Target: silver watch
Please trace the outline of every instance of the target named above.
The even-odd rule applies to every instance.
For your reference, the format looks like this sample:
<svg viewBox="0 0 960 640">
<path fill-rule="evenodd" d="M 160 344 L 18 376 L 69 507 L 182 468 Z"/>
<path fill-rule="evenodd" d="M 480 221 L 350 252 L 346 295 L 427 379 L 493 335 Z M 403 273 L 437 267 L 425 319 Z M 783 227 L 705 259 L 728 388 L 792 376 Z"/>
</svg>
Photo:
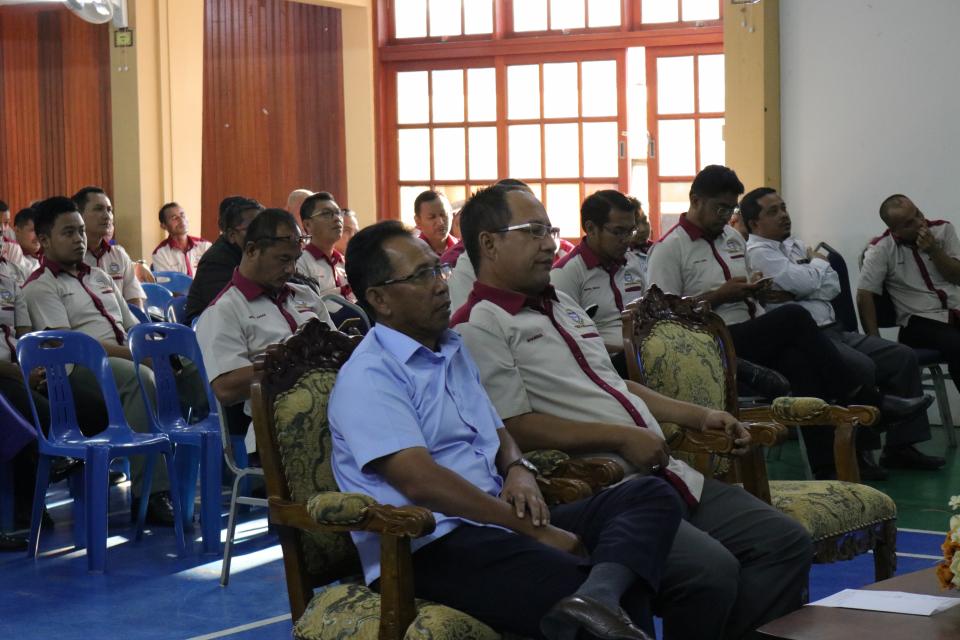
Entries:
<svg viewBox="0 0 960 640">
<path fill-rule="evenodd" d="M 515 466 L 519 466 L 530 472 L 535 476 L 539 476 L 539 469 L 534 464 L 524 457 L 521 457 L 510 463 L 505 469 L 504 476 L 506 476 L 510 469 Z"/>
</svg>

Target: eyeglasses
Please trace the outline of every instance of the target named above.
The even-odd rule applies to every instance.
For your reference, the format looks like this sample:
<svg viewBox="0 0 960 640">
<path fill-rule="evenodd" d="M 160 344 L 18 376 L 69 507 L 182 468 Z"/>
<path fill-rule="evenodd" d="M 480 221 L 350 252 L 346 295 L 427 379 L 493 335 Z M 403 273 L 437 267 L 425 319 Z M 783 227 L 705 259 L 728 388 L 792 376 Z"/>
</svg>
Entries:
<svg viewBox="0 0 960 640">
<path fill-rule="evenodd" d="M 497 233 L 502 233 L 517 230 L 526 230 L 534 239 L 542 239 L 549 235 L 552 239 L 557 240 L 560 234 L 560 228 L 554 227 L 536 222 L 530 222 L 506 227 L 494 231 Z"/>
<path fill-rule="evenodd" d="M 603 230 L 607 232 L 621 240 L 626 240 L 636 235 L 637 231 L 637 227 L 626 229 L 618 228 L 620 229 L 613 229 L 603 226 Z"/>
<path fill-rule="evenodd" d="M 718 205 L 715 211 L 716 215 L 720 218 L 729 220 L 731 217 L 740 213 L 740 207 L 738 206 L 727 207 Z"/>
<path fill-rule="evenodd" d="M 383 286 L 407 282 L 420 286 L 425 286 L 433 283 L 437 278 L 446 281 L 452 273 L 452 266 L 445 264 L 436 264 L 438 265 L 424 267 L 416 271 L 412 274 L 401 278 L 388 279 L 376 285 L 370 286 Z"/>
<path fill-rule="evenodd" d="M 331 219 L 335 217 L 338 218 L 344 218 L 344 211 L 339 209 L 335 210 L 325 209 L 325 210 L 315 213 L 308 217 L 303 220 L 307 220 L 312 219 L 317 217 L 322 218 Z"/>
<path fill-rule="evenodd" d="M 261 236 L 253 239 L 250 241 L 256 243 L 267 242 L 272 243 L 284 241 L 297 243 L 301 248 L 306 245 L 311 241 L 312 237 L 311 235 L 301 235 L 297 236 Z"/>
</svg>

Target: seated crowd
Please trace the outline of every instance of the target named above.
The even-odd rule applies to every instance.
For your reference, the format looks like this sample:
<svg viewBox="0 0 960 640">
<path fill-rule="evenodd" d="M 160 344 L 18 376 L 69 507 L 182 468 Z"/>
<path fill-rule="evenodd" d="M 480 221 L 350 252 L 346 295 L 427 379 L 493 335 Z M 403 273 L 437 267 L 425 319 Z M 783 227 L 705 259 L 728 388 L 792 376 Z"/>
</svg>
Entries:
<svg viewBox="0 0 960 640">
<path fill-rule="evenodd" d="M 841 278 L 826 256 L 792 235 L 791 217 L 778 191 L 763 186 L 747 193 L 732 169 L 711 164 L 695 176 L 688 211 L 654 243 L 640 201 L 614 190 L 597 191 L 582 202 L 580 244 L 562 244 L 548 213 L 527 184 L 507 178 L 472 195 L 455 214 L 443 193 L 425 190 L 414 202 L 415 231 L 391 220 L 360 229 L 355 214 L 341 208 L 331 192 L 294 189 L 283 210 L 240 195 L 224 198 L 218 212 L 219 237 L 212 243 L 189 234 L 188 214 L 174 201 L 161 206 L 158 221 L 168 236 L 152 253 L 152 270 L 181 272 L 193 278 L 186 300 L 186 323 L 193 324 L 211 386 L 230 434 L 245 435 L 250 427 L 249 399 L 256 357 L 315 317 L 335 330 L 355 302 L 373 324 L 339 375 L 328 406 L 336 481 L 343 491 L 366 493 L 383 504 L 425 506 L 436 515 L 435 532 L 412 543 L 417 596 L 458 608 L 499 630 L 530 637 L 575 639 L 580 630 L 602 638 L 648 638 L 660 616 L 666 638 L 738 638 L 804 603 L 812 540 L 799 523 L 739 488 L 704 476 L 672 455 L 659 425 L 727 432 L 738 455 L 750 448 L 750 434 L 734 416 L 664 396 L 627 378 L 620 314 L 651 287 L 707 302 L 728 328 L 737 356 L 793 394 L 879 407 L 883 431 L 860 429 L 856 444 L 862 477 L 883 480 L 889 468 L 939 469 L 945 461 L 915 448 L 931 437 L 915 347 L 939 350 L 960 390 L 960 243 L 950 222 L 927 219 L 906 195 L 893 195 L 879 206 L 886 231 L 867 245 L 856 297 L 864 334 L 840 325 L 832 301 L 842 294 Z M 71 197 L 52 196 L 10 216 L 4 202 L 0 279 L 0 393 L 31 422 L 31 398 L 43 426 L 50 420 L 42 371 L 33 371 L 26 386 L 16 360 L 16 339 L 31 330 L 70 329 L 92 336 L 105 348 L 129 424 L 139 432 L 151 428 L 126 338 L 146 297 L 128 252 L 113 240 L 114 222 L 111 198 L 99 187 L 85 187 Z M 538 471 L 522 454 L 537 448 L 611 457 L 622 466 L 629 480 L 578 502 L 548 508 L 535 480 Z M 37 461 L 36 443 L 10 452 L 0 437 L 0 458 L 14 467 L 17 522 L 28 521 Z M 69 376 L 85 436 L 106 427 L 106 407 L 91 373 L 78 366 Z M 134 501 L 147 500 L 148 522 L 170 526 L 174 519 L 165 470 L 156 466 L 150 497 L 137 494 L 144 469 L 135 459 L 131 467 Z M 819 478 L 835 477 L 831 432 L 803 429 L 811 470 Z M 196 367 L 187 362 L 176 374 L 181 405 L 194 416 L 209 411 Z M 379 544 L 374 533 L 353 534 L 368 584 L 380 578 Z M 892 300 L 900 342 L 880 338 L 877 304 L 884 295 Z M 0 549 L 25 548 L 22 539 L 3 535 Z M 58 479 L 77 470 L 70 460 L 50 471 Z M 140 365 L 145 390 L 153 395 L 151 370 Z"/>
</svg>

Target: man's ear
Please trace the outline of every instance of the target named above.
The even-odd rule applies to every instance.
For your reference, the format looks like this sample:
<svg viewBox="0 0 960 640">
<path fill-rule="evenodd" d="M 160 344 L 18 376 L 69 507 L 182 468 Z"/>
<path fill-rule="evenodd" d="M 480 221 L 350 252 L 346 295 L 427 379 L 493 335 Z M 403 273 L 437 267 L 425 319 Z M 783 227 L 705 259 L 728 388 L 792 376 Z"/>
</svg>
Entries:
<svg viewBox="0 0 960 640">
<path fill-rule="evenodd" d="M 496 257 L 498 249 L 494 233 L 487 231 L 483 231 L 479 233 L 478 242 L 481 256 L 489 260 L 494 260 Z"/>
<path fill-rule="evenodd" d="M 388 318 L 392 315 L 390 306 L 381 287 L 372 287 L 367 289 L 365 296 L 368 304 L 374 309 L 377 319 Z"/>
<path fill-rule="evenodd" d="M 251 241 L 245 244 L 243 250 L 244 255 L 254 258 L 258 255 L 260 250 L 257 246 L 257 243 Z"/>
<path fill-rule="evenodd" d="M 599 230 L 597 225 L 591 220 L 583 221 L 582 228 L 586 235 L 590 235 L 592 236 L 597 234 Z"/>
</svg>

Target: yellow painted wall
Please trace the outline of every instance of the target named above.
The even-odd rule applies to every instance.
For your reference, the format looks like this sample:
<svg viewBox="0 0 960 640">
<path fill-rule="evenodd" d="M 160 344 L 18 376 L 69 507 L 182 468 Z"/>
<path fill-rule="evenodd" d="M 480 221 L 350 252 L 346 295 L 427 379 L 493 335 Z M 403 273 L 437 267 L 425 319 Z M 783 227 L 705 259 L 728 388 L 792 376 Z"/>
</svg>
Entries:
<svg viewBox="0 0 960 640">
<path fill-rule="evenodd" d="M 737 5 L 727 0 L 724 9 L 724 42 L 726 85 L 726 122 L 724 134 L 726 146 L 726 164 L 735 170 L 748 191 L 761 186 L 781 188 L 780 126 L 779 0 L 764 0 L 754 5 Z"/>
</svg>

